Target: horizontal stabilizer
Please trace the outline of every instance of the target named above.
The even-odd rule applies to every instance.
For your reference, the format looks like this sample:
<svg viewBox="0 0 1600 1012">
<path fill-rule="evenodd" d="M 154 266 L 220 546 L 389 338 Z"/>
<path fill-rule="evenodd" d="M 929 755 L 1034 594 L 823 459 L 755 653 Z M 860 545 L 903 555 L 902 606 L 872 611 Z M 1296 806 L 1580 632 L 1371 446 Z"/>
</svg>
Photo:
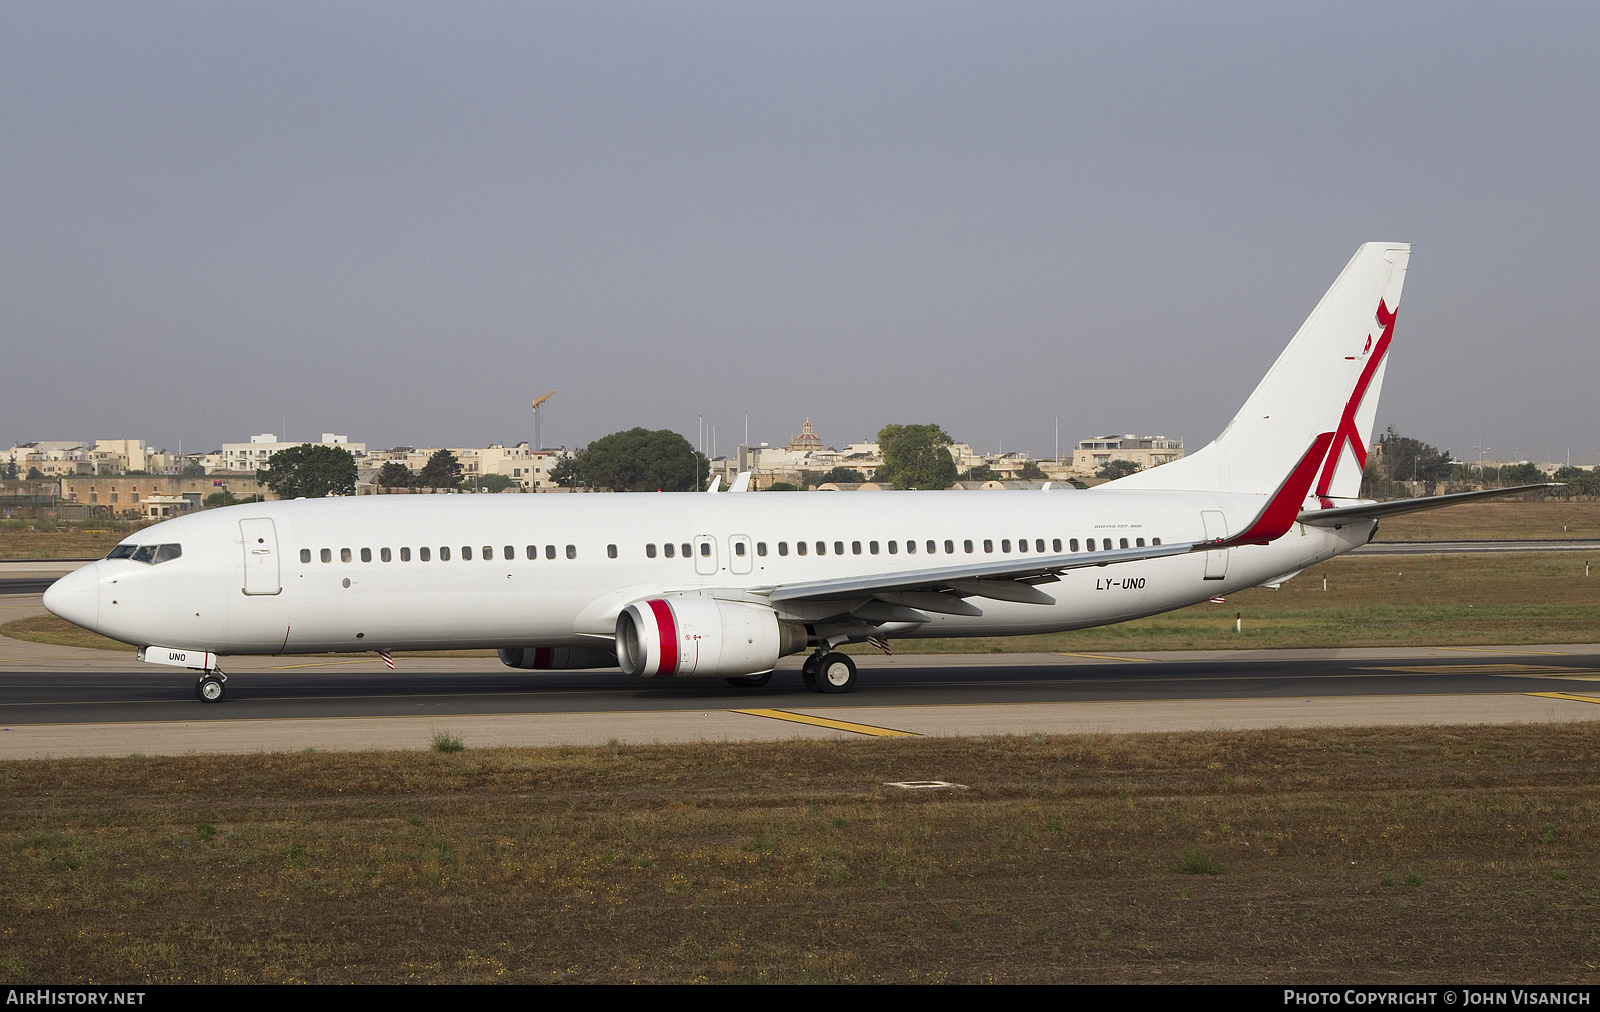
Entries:
<svg viewBox="0 0 1600 1012">
<path fill-rule="evenodd" d="M 1404 500 L 1398 500 L 1300 512 L 1297 522 L 1308 525 L 1328 527 L 1363 519 L 1376 519 L 1451 506 L 1479 499 L 1511 495 L 1538 489 L 1559 487 L 1565 483 L 1540 483 L 1518 486 Z"/>
</svg>

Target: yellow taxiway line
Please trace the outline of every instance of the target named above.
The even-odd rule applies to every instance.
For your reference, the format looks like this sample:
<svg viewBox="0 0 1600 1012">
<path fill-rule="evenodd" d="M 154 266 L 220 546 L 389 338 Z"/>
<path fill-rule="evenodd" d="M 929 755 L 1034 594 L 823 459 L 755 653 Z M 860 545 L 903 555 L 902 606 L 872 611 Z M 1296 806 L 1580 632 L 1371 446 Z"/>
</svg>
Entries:
<svg viewBox="0 0 1600 1012">
<path fill-rule="evenodd" d="M 1080 653 L 1066 653 L 1058 652 L 1057 656 L 1074 657 L 1079 657 L 1095 659 L 1122 661 L 1133 663 L 1146 663 L 1155 662 L 1154 659 L 1144 658 L 1136 658 L 1117 656 Z"/>
<path fill-rule="evenodd" d="M 1535 693 L 1527 693 L 1526 695 L 1586 702 L 1600 704 L 1600 697 L 1589 696 L 1557 692 L 1539 692 Z"/>
<path fill-rule="evenodd" d="M 914 732 L 900 730 L 824 718 L 775 709 L 738 709 L 731 712 L 853 732 L 866 735 L 883 737 L 906 736 L 921 736 Z"/>
</svg>

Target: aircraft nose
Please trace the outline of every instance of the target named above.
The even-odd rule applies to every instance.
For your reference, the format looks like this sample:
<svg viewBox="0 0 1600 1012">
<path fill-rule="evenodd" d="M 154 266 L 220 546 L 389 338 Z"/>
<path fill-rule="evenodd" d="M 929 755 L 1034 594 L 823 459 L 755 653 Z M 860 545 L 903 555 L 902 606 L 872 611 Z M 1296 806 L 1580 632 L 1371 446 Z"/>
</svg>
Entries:
<svg viewBox="0 0 1600 1012">
<path fill-rule="evenodd" d="M 51 613 L 76 625 L 92 630 L 97 629 L 100 592 L 98 572 L 98 563 L 91 563 L 54 582 L 43 594 L 43 604 Z"/>
</svg>

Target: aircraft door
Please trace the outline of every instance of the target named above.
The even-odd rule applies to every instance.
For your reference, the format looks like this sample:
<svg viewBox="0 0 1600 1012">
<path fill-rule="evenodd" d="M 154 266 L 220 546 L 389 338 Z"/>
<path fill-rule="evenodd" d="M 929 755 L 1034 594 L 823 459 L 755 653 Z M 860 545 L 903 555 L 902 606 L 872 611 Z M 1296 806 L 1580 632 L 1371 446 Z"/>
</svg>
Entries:
<svg viewBox="0 0 1600 1012">
<path fill-rule="evenodd" d="M 246 519 L 239 522 L 243 542 L 244 562 L 244 579 L 243 594 L 251 596 L 269 596 L 279 594 L 281 589 L 277 540 L 273 521 L 269 519 Z"/>
<path fill-rule="evenodd" d="M 730 571 L 735 574 L 747 574 L 751 572 L 753 567 L 753 548 L 748 536 L 736 535 L 729 538 L 730 560 Z"/>
<path fill-rule="evenodd" d="M 1228 549 L 1210 551 L 1205 553 L 1205 580 L 1223 580 L 1227 575 Z M 1228 536 L 1226 520 L 1222 511 L 1206 510 L 1201 512 L 1207 541 L 1223 539 Z"/>
<path fill-rule="evenodd" d="M 716 539 L 707 535 L 700 535 L 695 538 L 694 547 L 696 572 L 701 575 L 715 575 L 719 570 L 717 544 Z"/>
</svg>

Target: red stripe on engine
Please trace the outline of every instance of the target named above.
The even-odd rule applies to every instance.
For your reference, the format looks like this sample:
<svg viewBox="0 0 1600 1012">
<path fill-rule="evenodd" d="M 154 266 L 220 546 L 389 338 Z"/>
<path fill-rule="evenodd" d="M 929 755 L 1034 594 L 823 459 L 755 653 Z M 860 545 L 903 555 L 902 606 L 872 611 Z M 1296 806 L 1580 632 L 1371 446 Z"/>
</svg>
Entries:
<svg viewBox="0 0 1600 1012">
<path fill-rule="evenodd" d="M 653 677 L 671 677 L 676 673 L 679 659 L 675 621 L 669 604 L 665 600 L 655 599 L 647 602 L 651 608 L 657 623 L 660 648 L 661 652 L 659 666 Z"/>
</svg>

